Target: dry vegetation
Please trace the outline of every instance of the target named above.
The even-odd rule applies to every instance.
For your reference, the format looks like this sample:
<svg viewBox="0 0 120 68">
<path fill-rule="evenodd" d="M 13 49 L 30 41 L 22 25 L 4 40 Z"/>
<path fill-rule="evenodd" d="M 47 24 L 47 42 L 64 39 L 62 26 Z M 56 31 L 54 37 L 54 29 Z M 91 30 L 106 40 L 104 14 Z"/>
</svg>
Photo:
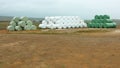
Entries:
<svg viewBox="0 0 120 68">
<path fill-rule="evenodd" d="M 0 30 L 0 68 L 120 68 L 120 32 L 119 28 L 115 29 L 93 29 L 84 28 L 80 29 L 71 29 L 57 30 L 39 29 L 35 31 L 8 31 L 4 29 Z M 1 22 L 0 24 L 1 26 Z"/>
</svg>

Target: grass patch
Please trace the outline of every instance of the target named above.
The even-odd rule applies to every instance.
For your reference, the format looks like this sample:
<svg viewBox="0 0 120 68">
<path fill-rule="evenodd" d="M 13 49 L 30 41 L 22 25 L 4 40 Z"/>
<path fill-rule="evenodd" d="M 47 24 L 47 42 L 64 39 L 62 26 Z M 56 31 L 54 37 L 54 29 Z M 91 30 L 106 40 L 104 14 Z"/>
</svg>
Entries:
<svg viewBox="0 0 120 68">
<path fill-rule="evenodd" d="M 64 64 L 60 66 L 62 67 L 60 68 L 66 68 Z"/>
<path fill-rule="evenodd" d="M 114 31 L 116 29 L 93 29 L 87 28 L 81 29 L 82 28 L 78 29 L 64 29 L 66 30 L 62 29 L 60 30 L 52 29 L 54 30 L 50 29 L 40 29 L 36 30 L 24 31 L 9 31 L 6 33 L 11 34 L 75 34 L 88 33 L 102 33 Z"/>
<path fill-rule="evenodd" d="M 93 28 L 95 29 L 91 29 L 79 30 L 74 33 L 99 33 L 110 32 L 112 30 L 110 29 L 97 29 Z"/>
<path fill-rule="evenodd" d="M 3 62 L 0 62 L 0 68 L 2 68 Z"/>
<path fill-rule="evenodd" d="M 0 29 L 6 29 L 6 27 L 7 27 L 9 23 L 7 22 L 0 22 Z"/>
</svg>

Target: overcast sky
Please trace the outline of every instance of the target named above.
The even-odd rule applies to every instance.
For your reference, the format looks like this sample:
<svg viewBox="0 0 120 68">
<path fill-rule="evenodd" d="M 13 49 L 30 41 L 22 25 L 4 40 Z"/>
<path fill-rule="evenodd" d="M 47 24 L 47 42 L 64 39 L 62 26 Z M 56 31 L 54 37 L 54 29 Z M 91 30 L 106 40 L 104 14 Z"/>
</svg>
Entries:
<svg viewBox="0 0 120 68">
<path fill-rule="evenodd" d="M 84 19 L 92 19 L 95 14 L 107 14 L 111 16 L 113 18 L 115 18 L 120 19 L 120 0 L 0 0 L 0 16 L 23 16 L 36 17 L 40 18 L 38 17 L 53 16 L 79 16 Z"/>
</svg>

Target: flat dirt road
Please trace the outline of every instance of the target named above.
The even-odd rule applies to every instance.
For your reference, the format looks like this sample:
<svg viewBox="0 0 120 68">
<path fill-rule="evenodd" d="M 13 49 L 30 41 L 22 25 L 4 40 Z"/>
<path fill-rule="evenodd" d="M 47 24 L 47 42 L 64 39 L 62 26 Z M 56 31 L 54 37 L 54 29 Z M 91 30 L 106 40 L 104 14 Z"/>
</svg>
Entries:
<svg viewBox="0 0 120 68">
<path fill-rule="evenodd" d="M 120 31 L 117 31 L 117 30 L 113 32 L 101 33 L 91 33 L 73 34 L 0 34 L 0 68 L 120 68 Z"/>
</svg>

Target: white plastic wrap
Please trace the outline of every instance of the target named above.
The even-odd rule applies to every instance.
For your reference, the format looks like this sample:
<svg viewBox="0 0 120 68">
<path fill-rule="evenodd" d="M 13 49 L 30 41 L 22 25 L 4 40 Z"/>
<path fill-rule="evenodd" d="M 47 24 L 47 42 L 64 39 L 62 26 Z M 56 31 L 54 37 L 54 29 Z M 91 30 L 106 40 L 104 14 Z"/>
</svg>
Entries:
<svg viewBox="0 0 120 68">
<path fill-rule="evenodd" d="M 11 25 L 7 27 L 7 30 L 12 31 L 16 30 L 15 29 L 15 27 Z"/>
<path fill-rule="evenodd" d="M 20 21 L 19 23 L 18 21 L 18 26 L 25 27 L 26 25 L 25 21 Z"/>
<path fill-rule="evenodd" d="M 11 20 L 10 25 L 15 26 L 16 26 L 16 22 L 12 21 Z"/>
<path fill-rule="evenodd" d="M 33 24 L 31 20 L 29 20 L 25 23 L 28 25 L 32 25 Z"/>
<path fill-rule="evenodd" d="M 17 30 L 15 31 L 26 30 L 36 30 L 38 28 L 34 25 L 33 25 L 32 21 L 27 18 L 29 17 L 24 17 L 26 16 L 20 18 L 18 17 L 13 17 L 13 18 L 10 23 L 8 27 L 7 26 L 7 30 L 13 31 Z"/>
<path fill-rule="evenodd" d="M 27 25 L 23 28 L 26 30 L 31 30 L 31 26 L 29 25 Z"/>
<path fill-rule="evenodd" d="M 28 17 L 24 16 L 20 18 L 22 21 L 28 21 Z"/>
<path fill-rule="evenodd" d="M 12 21 L 17 22 L 15 23 L 19 22 L 20 18 L 18 17 L 13 17 Z"/>
<path fill-rule="evenodd" d="M 20 31 L 23 29 L 19 26 L 15 26 L 15 30 Z"/>
<path fill-rule="evenodd" d="M 32 25 L 31 28 L 31 30 L 36 30 L 38 28 L 34 25 Z"/>
<path fill-rule="evenodd" d="M 42 27 L 43 28 L 56 29 L 56 28 L 60 29 L 73 28 L 81 28 L 79 27 L 83 28 L 81 27 L 87 27 L 87 26 L 86 22 L 85 24 L 83 19 L 82 21 L 79 16 L 54 16 L 48 17 L 48 16 L 44 18 L 46 19 L 41 22 L 43 23 L 39 25 L 40 29 Z"/>
</svg>

